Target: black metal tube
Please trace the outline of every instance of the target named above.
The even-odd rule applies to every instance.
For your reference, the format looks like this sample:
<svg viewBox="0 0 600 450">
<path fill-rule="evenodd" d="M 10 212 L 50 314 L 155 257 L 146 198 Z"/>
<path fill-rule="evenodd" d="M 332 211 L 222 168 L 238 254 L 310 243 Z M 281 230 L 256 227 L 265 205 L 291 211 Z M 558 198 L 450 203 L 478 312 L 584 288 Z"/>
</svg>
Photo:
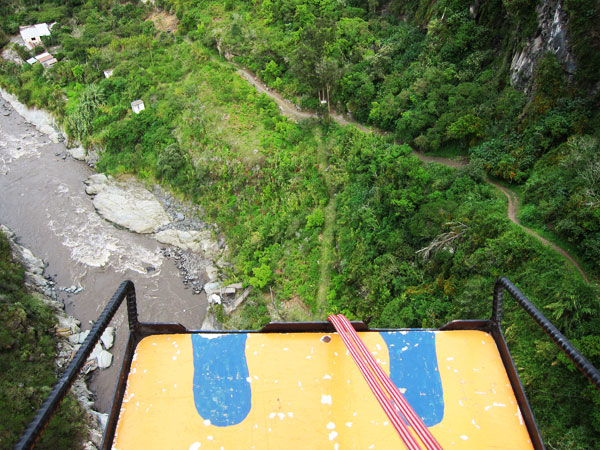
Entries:
<svg viewBox="0 0 600 450">
<path fill-rule="evenodd" d="M 130 333 L 135 335 L 139 332 L 140 324 L 138 318 L 136 295 L 134 286 L 133 282 L 129 281 L 125 281 L 121 286 L 129 282 L 130 288 L 126 290 L 127 300 L 127 310 L 129 329 Z"/>
<path fill-rule="evenodd" d="M 127 297 L 129 320 L 129 325 L 139 326 L 137 315 L 135 292 L 134 284 L 128 280 L 121 284 L 90 331 L 87 337 L 66 370 L 45 401 L 15 447 L 16 450 L 32 449 L 40 435 L 50 420 L 78 375 L 81 369 L 124 299 Z M 131 332 L 136 331 L 132 328 Z"/>
<path fill-rule="evenodd" d="M 493 308 L 491 320 L 496 323 L 500 328 L 502 318 L 503 296 L 504 289 L 506 289 L 511 295 L 546 333 L 559 347 L 575 365 L 580 371 L 586 375 L 590 382 L 600 389 L 600 371 L 591 364 L 568 340 L 531 302 L 511 281 L 501 276 L 497 281 L 494 289 Z"/>
</svg>

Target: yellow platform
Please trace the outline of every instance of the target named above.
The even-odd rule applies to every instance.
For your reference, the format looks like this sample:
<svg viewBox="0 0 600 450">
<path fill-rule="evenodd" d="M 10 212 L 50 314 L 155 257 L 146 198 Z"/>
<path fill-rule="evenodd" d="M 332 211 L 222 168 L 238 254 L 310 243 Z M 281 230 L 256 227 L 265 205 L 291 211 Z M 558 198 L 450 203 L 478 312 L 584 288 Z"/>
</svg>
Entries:
<svg viewBox="0 0 600 450">
<path fill-rule="evenodd" d="M 149 336 L 138 344 L 130 372 L 113 445 L 116 450 L 143 449 L 225 450 L 240 449 L 403 449 L 402 442 L 365 382 L 337 334 L 314 333 L 276 334 L 239 333 L 235 334 L 178 334 Z M 491 336 L 481 331 L 433 331 L 411 330 L 395 332 L 366 332 L 358 334 L 440 443 L 444 449 L 528 449 L 533 448 L 495 343 Z"/>
</svg>

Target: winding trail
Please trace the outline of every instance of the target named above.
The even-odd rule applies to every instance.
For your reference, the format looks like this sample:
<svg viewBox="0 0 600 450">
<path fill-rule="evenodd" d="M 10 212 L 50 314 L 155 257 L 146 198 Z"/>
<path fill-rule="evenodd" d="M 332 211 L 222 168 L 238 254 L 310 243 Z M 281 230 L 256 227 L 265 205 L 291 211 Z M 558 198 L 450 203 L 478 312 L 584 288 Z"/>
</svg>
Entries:
<svg viewBox="0 0 600 450">
<path fill-rule="evenodd" d="M 507 215 L 510 221 L 518 226 L 529 235 L 535 238 L 545 245 L 548 246 L 568 260 L 575 268 L 586 282 L 589 284 L 590 280 L 579 264 L 567 251 L 543 237 L 535 231 L 521 224 L 518 218 L 519 204 L 519 200 L 515 192 L 509 189 L 497 182 L 491 179 L 486 177 L 486 182 L 492 185 L 506 196 L 508 202 Z M 425 155 L 413 150 L 413 154 L 418 157 L 421 161 L 429 163 L 438 163 L 453 168 L 460 168 L 468 165 L 468 160 L 464 159 L 452 159 Z"/>
<path fill-rule="evenodd" d="M 243 78 L 247 80 L 250 84 L 254 86 L 259 93 L 264 93 L 276 102 L 279 107 L 281 112 L 286 116 L 296 120 L 303 120 L 317 117 L 316 114 L 309 112 L 299 111 L 294 104 L 284 98 L 280 93 L 269 88 L 263 83 L 253 74 L 244 68 L 238 67 L 237 73 Z"/>
<path fill-rule="evenodd" d="M 283 97 L 280 93 L 269 88 L 255 75 L 246 69 L 236 65 L 238 74 L 245 79 L 256 88 L 259 93 L 264 93 L 276 102 L 284 115 L 295 120 L 300 120 L 318 118 L 317 114 L 313 112 L 301 111 L 291 102 Z M 353 120 L 349 119 L 338 113 L 332 112 L 329 116 L 342 126 L 350 125 L 354 125 L 362 131 L 367 133 L 374 132 L 371 128 L 365 126 Z"/>
<path fill-rule="evenodd" d="M 494 181 L 487 179 L 487 182 L 493 185 L 505 195 L 508 201 L 508 216 L 511 221 L 520 227 L 528 234 L 534 237 L 560 254 L 570 262 L 577 270 L 586 282 L 589 284 L 590 280 L 578 263 L 567 251 L 546 239 L 533 230 L 521 224 L 517 216 L 519 208 L 519 200 L 514 192 Z"/>
<path fill-rule="evenodd" d="M 517 216 L 519 209 L 519 200 L 517 196 L 513 191 L 486 177 L 486 181 L 505 195 L 508 201 L 508 206 L 507 215 L 510 221 L 520 227 L 525 232 L 560 254 L 572 264 L 586 282 L 589 284 L 590 280 L 577 261 L 566 250 L 544 238 L 535 231 L 521 224 Z M 244 68 L 238 67 L 238 74 L 244 78 L 256 88 L 258 92 L 264 93 L 276 102 L 284 115 L 295 120 L 301 120 L 319 117 L 316 113 L 303 111 L 298 110 L 295 105 L 288 100 L 284 99 L 282 95 L 266 86 L 253 74 Z M 438 163 L 455 169 L 463 167 L 468 164 L 468 159 L 453 159 L 426 155 L 413 150 L 413 154 L 422 161 L 428 163 Z M 342 126 L 350 125 L 354 125 L 362 131 L 368 133 L 374 132 L 384 134 L 377 130 L 363 125 L 338 113 L 334 112 L 329 116 Z M 318 297 L 322 298 L 325 294 L 320 283 L 319 293 Z M 328 204 L 328 213 L 331 214 Z"/>
</svg>

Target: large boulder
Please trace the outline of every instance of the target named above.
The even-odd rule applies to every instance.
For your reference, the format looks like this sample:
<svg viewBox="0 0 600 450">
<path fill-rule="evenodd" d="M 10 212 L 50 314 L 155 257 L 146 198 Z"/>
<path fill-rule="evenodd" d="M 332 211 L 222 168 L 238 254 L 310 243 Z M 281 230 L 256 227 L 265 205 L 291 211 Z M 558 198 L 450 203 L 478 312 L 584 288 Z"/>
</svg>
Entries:
<svg viewBox="0 0 600 450">
<path fill-rule="evenodd" d="M 216 259 L 220 256 L 222 252 L 217 242 L 212 237 L 211 232 L 207 230 L 199 231 L 187 231 L 172 229 L 167 229 L 157 233 L 156 238 L 159 242 L 175 246 L 185 250 L 201 254 L 205 259 Z"/>
<path fill-rule="evenodd" d="M 100 215 L 111 222 L 137 233 L 152 233 L 170 222 L 168 215 L 155 197 L 138 182 L 133 178 L 128 178 L 126 182 L 108 183 L 96 196 L 93 201 L 94 206 Z"/>
</svg>

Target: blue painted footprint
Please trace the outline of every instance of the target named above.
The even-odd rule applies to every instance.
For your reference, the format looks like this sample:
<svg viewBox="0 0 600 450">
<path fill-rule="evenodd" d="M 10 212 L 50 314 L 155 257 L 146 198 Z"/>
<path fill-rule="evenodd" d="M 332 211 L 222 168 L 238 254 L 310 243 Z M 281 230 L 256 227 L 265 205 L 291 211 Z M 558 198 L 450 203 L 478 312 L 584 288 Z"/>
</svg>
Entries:
<svg viewBox="0 0 600 450">
<path fill-rule="evenodd" d="M 202 418 L 210 420 L 212 425 L 225 427 L 238 424 L 246 418 L 251 408 L 251 387 L 248 381 L 249 373 L 245 353 L 247 334 L 206 335 L 191 334 L 192 340 L 194 368 L 193 388 L 195 407 Z"/>
<path fill-rule="evenodd" d="M 430 331 L 420 331 L 412 330 L 408 333 L 398 332 L 382 332 L 381 335 L 387 345 L 391 363 L 390 372 L 390 378 L 394 384 L 400 388 L 404 396 L 414 410 L 423 420 L 426 426 L 430 427 L 440 423 L 443 418 L 444 410 L 443 390 L 439 371 L 435 341 L 435 333 Z"/>
</svg>

